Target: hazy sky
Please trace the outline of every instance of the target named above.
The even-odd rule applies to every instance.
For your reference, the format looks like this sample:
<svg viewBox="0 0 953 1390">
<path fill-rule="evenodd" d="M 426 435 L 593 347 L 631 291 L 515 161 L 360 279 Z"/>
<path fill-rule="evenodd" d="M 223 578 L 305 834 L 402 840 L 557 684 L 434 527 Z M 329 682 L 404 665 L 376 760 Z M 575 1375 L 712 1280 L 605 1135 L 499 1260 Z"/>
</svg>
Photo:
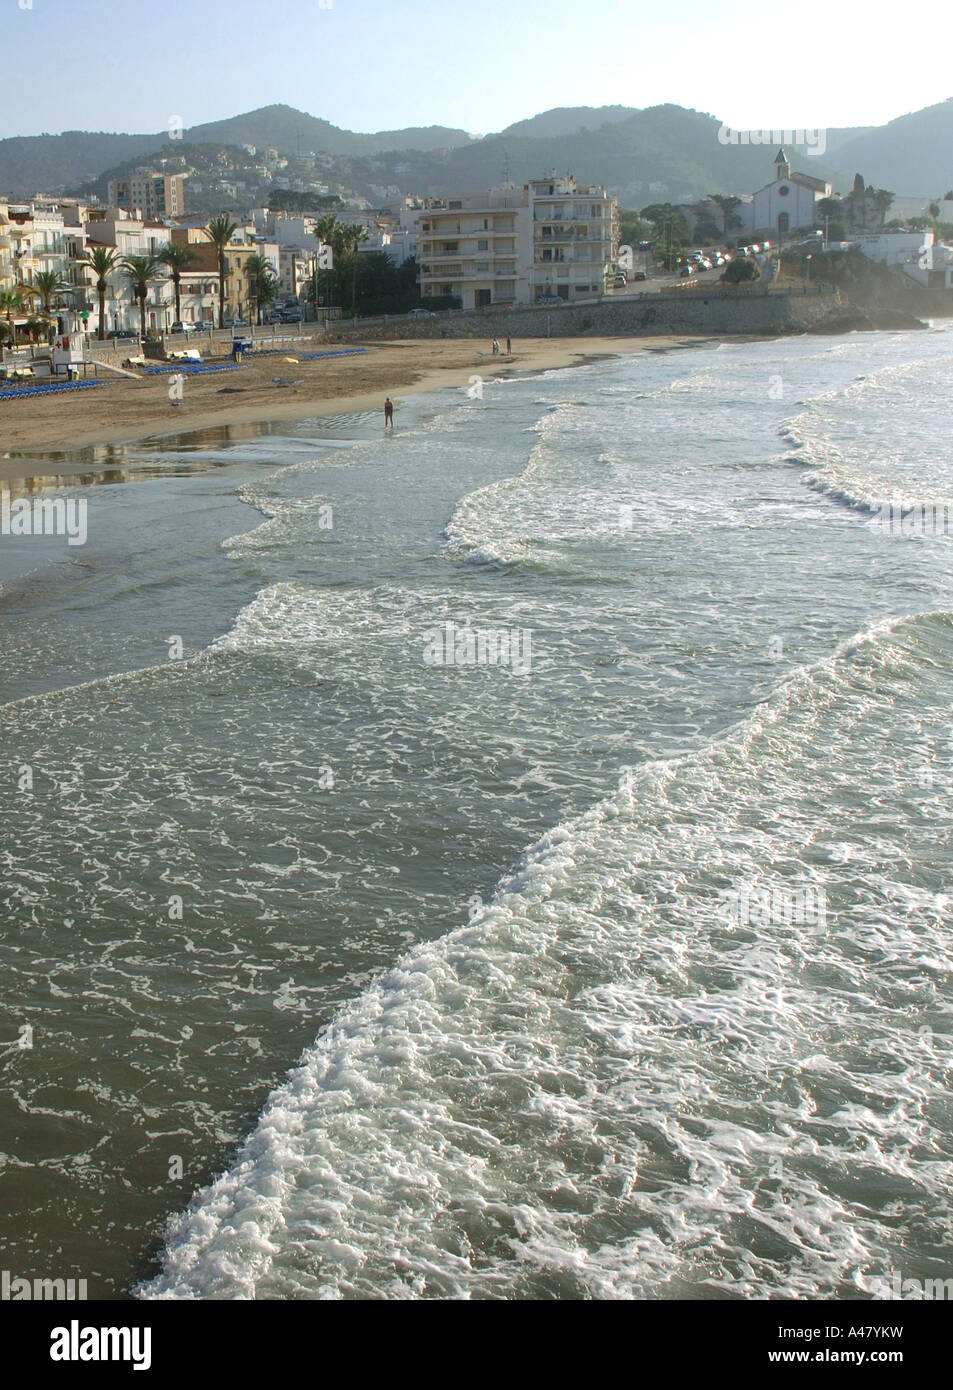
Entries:
<svg viewBox="0 0 953 1390">
<path fill-rule="evenodd" d="M 179 113 L 187 127 L 281 101 L 358 132 L 438 123 L 484 134 L 555 106 L 621 104 L 642 107 L 670 101 L 708 112 L 737 129 L 876 125 L 953 95 L 948 45 L 930 38 L 930 29 L 856 2 L 791 8 L 692 0 L 662 6 L 655 0 L 333 0 L 56 0 L 0 0 L 0 36 L 3 58 L 0 136 L 78 129 L 154 133 Z"/>
</svg>

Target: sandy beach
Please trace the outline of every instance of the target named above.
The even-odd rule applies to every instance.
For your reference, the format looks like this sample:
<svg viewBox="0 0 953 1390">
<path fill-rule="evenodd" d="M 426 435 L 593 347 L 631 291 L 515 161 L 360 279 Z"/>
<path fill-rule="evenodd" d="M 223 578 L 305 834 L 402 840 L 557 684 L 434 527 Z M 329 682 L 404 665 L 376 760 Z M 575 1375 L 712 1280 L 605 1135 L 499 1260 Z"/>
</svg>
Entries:
<svg viewBox="0 0 953 1390">
<path fill-rule="evenodd" d="M 24 477 L 24 454 L 41 456 L 220 425 L 285 420 L 381 408 L 386 394 L 396 401 L 398 428 L 401 396 L 446 388 L 465 389 L 474 374 L 488 379 L 514 372 L 539 371 L 570 366 L 607 355 L 632 354 L 691 346 L 705 340 L 661 335 L 657 337 L 519 340 L 510 356 L 493 357 L 489 347 L 469 341 L 411 341 L 368 344 L 365 355 L 294 362 L 295 352 L 246 362 L 236 370 L 185 378 L 181 403 L 170 401 L 168 376 L 156 373 L 136 380 L 103 375 L 103 385 L 89 390 L 0 401 L 0 479 Z M 57 474 L 69 473 L 69 460 L 58 460 Z M 77 459 L 77 470 L 89 461 Z"/>
</svg>

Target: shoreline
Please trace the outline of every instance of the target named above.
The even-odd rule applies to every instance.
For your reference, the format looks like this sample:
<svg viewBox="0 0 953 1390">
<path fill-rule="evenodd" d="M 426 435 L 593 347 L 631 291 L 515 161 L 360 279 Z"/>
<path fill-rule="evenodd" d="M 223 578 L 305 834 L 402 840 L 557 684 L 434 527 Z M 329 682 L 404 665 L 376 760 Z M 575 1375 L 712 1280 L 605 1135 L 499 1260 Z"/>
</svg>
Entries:
<svg viewBox="0 0 953 1390">
<path fill-rule="evenodd" d="M 498 358 L 468 342 L 441 340 L 438 344 L 403 341 L 368 345 L 367 356 L 298 363 L 292 357 L 247 363 L 223 378 L 219 375 L 185 378 L 183 402 L 177 406 L 169 400 L 166 374 L 131 381 L 112 380 L 100 390 L 0 402 L 0 481 L 79 474 L 96 465 L 89 451 L 230 426 L 250 426 L 381 410 L 384 395 L 391 395 L 399 412 L 402 397 L 454 388 L 464 391 L 475 374 L 490 380 L 583 366 L 603 359 L 695 347 L 722 340 L 708 335 L 659 335 L 655 337 L 587 339 L 583 349 L 578 338 L 520 340 L 511 356 Z M 294 368 L 295 378 L 272 377 L 276 369 L 287 370 L 285 363 Z M 246 393 L 251 399 L 239 404 L 233 397 Z M 311 388 L 323 389 L 322 395 L 311 395 Z"/>
</svg>

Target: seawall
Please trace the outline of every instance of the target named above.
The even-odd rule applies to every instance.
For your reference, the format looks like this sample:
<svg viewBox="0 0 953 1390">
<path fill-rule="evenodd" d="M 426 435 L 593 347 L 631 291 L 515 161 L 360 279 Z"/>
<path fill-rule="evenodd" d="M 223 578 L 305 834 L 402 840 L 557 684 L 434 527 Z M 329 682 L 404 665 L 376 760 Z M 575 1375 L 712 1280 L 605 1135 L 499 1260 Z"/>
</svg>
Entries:
<svg viewBox="0 0 953 1390">
<path fill-rule="evenodd" d="M 452 338 L 513 338 L 633 336 L 669 334 L 734 335 L 774 335 L 808 331 L 838 310 L 841 304 L 836 292 L 696 289 L 682 293 L 633 295 L 585 305 L 491 309 L 416 319 L 405 316 L 334 323 L 328 336 L 341 341 Z"/>
</svg>

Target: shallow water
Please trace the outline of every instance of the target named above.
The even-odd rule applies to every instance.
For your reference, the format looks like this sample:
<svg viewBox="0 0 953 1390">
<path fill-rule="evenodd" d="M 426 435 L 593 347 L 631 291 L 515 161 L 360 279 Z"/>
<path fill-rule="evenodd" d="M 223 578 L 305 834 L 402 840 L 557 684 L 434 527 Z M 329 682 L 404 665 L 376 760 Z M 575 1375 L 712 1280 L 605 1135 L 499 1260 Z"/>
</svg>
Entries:
<svg viewBox="0 0 953 1390">
<path fill-rule="evenodd" d="M 392 440 L 374 416 L 301 423 L 241 439 L 177 440 L 125 450 L 120 466 L 176 476 L 89 489 L 89 542 L 76 557 L 55 546 L 3 557 L 0 626 L 5 692 L 3 1031 L 33 1027 L 33 1048 L 5 1051 L 3 1190 L 17 1273 L 88 1277 L 91 1296 L 240 1297 L 865 1297 L 877 1276 L 937 1274 L 949 1224 L 951 648 L 949 537 L 887 533 L 870 508 L 901 477 L 904 497 L 942 503 L 951 476 L 940 449 L 953 335 L 942 332 L 735 345 L 620 360 L 408 401 Z M 489 649 L 503 665 L 461 660 Z"/>
</svg>

